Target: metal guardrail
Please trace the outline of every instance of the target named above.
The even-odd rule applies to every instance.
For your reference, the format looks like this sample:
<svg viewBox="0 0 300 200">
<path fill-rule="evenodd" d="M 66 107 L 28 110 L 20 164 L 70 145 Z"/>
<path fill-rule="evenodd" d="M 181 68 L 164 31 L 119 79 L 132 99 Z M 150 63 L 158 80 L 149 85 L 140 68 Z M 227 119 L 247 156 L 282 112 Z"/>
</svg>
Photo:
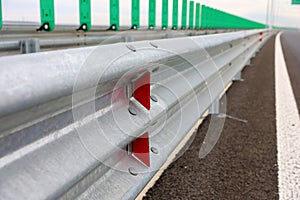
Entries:
<svg viewBox="0 0 300 200">
<path fill-rule="evenodd" d="M 30 25 L 25 26 L 22 28 L 10 25 L 0 32 L 0 55 L 2 54 L 7 55 L 8 53 L 13 54 L 17 54 L 34 53 L 42 51 L 47 51 L 55 49 L 55 50 L 69 47 L 77 47 L 97 45 L 101 43 L 105 44 L 109 44 L 121 42 L 128 42 L 159 39 L 181 37 L 202 35 L 229 32 L 234 31 L 229 29 L 208 30 L 173 31 L 151 30 L 143 29 L 139 31 L 129 31 L 127 27 L 122 27 L 123 32 L 106 31 L 103 27 L 99 27 L 99 29 L 88 32 L 77 32 L 72 29 L 72 27 L 62 26 L 58 26 L 56 30 L 52 33 L 44 32 L 38 32 L 32 31 L 34 26 Z"/>
<path fill-rule="evenodd" d="M 0 195 L 2 199 L 128 199 L 134 199 L 165 162 L 168 157 L 207 109 L 213 106 L 213 102 L 218 101 L 227 85 L 238 75 L 249 60 L 271 35 L 265 29 L 212 35 L 115 44 L 24 55 L 4 57 L 0 58 L 1 71 L 0 76 L 0 85 L 1 91 L 0 108 Z"/>
</svg>

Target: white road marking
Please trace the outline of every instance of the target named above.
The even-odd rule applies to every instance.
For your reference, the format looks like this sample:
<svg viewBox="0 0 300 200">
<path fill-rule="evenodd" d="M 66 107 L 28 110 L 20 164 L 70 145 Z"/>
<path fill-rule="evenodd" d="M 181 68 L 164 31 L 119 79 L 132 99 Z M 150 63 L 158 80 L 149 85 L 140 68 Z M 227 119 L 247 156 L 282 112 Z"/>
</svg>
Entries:
<svg viewBox="0 0 300 200">
<path fill-rule="evenodd" d="M 288 73 L 284 57 L 280 40 L 281 32 L 276 36 L 275 51 L 275 76 L 276 98 L 276 118 L 277 138 L 278 160 L 278 168 L 279 200 L 285 200 L 300 199 L 300 120 L 297 106 Z"/>
</svg>

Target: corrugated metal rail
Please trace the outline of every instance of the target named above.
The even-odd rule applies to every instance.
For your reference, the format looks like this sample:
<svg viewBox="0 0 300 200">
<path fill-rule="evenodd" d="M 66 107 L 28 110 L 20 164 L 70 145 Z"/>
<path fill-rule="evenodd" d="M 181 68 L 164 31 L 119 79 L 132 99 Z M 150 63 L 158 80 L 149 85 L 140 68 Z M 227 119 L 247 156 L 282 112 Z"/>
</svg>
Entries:
<svg viewBox="0 0 300 200">
<path fill-rule="evenodd" d="M 0 102 L 0 195 L 2 199 L 129 199 L 135 198 L 167 160 L 169 156 L 205 112 L 210 108 L 217 112 L 216 104 L 226 88 L 234 79 L 238 78 L 243 68 L 273 33 L 264 30 L 251 30 L 211 35 L 114 44 L 6 57 L 0 57 L 1 72 L 0 77 L 1 96 Z"/>
<path fill-rule="evenodd" d="M 76 31 L 75 26 L 58 26 L 54 32 L 39 32 L 35 31 L 36 26 L 30 25 L 16 26 L 9 24 L 4 27 L 0 32 L 0 55 L 8 55 L 40 52 L 41 51 L 46 51 L 74 47 L 93 46 L 101 44 L 109 44 L 121 42 L 129 42 L 146 40 L 165 39 L 171 38 L 193 36 L 211 34 L 229 32 L 234 31 L 230 29 L 202 30 L 188 30 L 190 31 L 182 30 L 175 31 L 169 30 L 147 30 L 145 26 L 140 30 L 129 30 L 130 27 L 121 27 L 120 31 L 108 31 L 102 26 L 96 27 L 89 32 L 80 31 Z"/>
</svg>

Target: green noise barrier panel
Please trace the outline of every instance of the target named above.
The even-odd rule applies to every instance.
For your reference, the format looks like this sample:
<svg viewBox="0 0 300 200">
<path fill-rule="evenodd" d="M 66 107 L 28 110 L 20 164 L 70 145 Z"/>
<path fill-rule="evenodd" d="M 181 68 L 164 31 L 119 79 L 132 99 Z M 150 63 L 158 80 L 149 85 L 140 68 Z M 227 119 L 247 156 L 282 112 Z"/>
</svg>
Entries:
<svg viewBox="0 0 300 200">
<path fill-rule="evenodd" d="M 132 29 L 136 30 L 140 28 L 140 0 L 132 0 L 132 15 L 131 22 L 132 24 L 131 29 Z"/>
<path fill-rule="evenodd" d="M 203 5 L 202 4 L 201 11 L 201 28 L 206 29 L 251 29 L 266 28 L 266 25 L 264 24 L 253 21 L 237 16 L 228 13 Z"/>
<path fill-rule="evenodd" d="M 187 27 L 187 0 L 183 0 L 182 3 L 182 14 L 181 29 L 185 30 Z"/>
<path fill-rule="evenodd" d="M 40 31 L 53 31 L 55 27 L 55 19 L 54 4 L 54 0 L 40 0 L 40 11 L 41 25 L 39 29 L 36 30 Z"/>
<path fill-rule="evenodd" d="M 173 0 L 173 8 L 172 23 L 172 28 L 173 30 L 177 30 L 178 28 L 178 0 Z"/>
<path fill-rule="evenodd" d="M 292 5 L 299 5 L 300 4 L 300 0 L 292 0 Z"/>
<path fill-rule="evenodd" d="M 189 11 L 188 8 L 188 0 L 182 0 L 181 15 L 181 29 L 212 29 L 255 29 L 268 28 L 265 24 L 246 19 L 226 12 L 203 5 L 201 7 L 200 3 L 193 0 L 189 1 Z M 36 31 L 53 31 L 55 28 L 55 17 L 54 0 L 40 0 L 40 13 L 41 27 Z M 79 0 L 80 24 L 79 28 L 77 30 L 89 31 L 91 28 L 91 0 Z M 119 30 L 120 26 L 120 0 L 110 0 L 110 25 L 109 30 Z M 131 11 L 131 29 L 140 29 L 140 0 L 132 0 Z M 156 28 L 156 0 L 149 0 L 148 27 L 152 30 Z M 168 29 L 169 9 L 168 0 L 162 0 L 162 19 L 161 28 L 164 30 Z M 179 26 L 179 0 L 173 0 L 172 17 L 172 29 L 177 30 Z M 1 0 L 0 1 L 0 30 L 3 26 L 2 15 L 2 9 Z M 292 3 L 298 4 L 300 0 L 292 0 Z M 188 26 L 187 23 L 187 18 L 188 20 Z"/>
<path fill-rule="evenodd" d="M 110 0 L 110 28 L 108 29 L 113 30 L 119 30 L 119 25 L 120 27 L 119 22 L 119 0 Z"/>
<path fill-rule="evenodd" d="M 152 30 L 156 28 L 156 0 L 149 0 L 149 14 L 148 23 L 149 29 L 151 29 Z"/>
<path fill-rule="evenodd" d="M 168 0 L 162 0 L 162 29 L 164 30 L 168 29 Z"/>
<path fill-rule="evenodd" d="M 200 3 L 196 3 L 196 20 L 195 21 L 196 25 L 195 26 L 198 31 L 200 28 L 200 19 L 201 21 L 200 16 Z"/>
<path fill-rule="evenodd" d="M 194 29 L 194 1 L 190 1 L 190 2 L 189 6 L 190 4 L 189 15 L 189 29 Z"/>
<path fill-rule="evenodd" d="M 79 0 L 79 4 L 80 20 L 80 25 L 78 29 L 76 30 L 80 30 L 87 31 L 91 29 L 91 4 L 90 0 Z"/>
<path fill-rule="evenodd" d="M 207 9 L 205 5 L 202 5 L 201 8 L 201 28 L 204 29 L 207 27 Z"/>
<path fill-rule="evenodd" d="M 0 1 L 0 31 L 2 28 L 2 9 L 1 0 Z"/>
</svg>

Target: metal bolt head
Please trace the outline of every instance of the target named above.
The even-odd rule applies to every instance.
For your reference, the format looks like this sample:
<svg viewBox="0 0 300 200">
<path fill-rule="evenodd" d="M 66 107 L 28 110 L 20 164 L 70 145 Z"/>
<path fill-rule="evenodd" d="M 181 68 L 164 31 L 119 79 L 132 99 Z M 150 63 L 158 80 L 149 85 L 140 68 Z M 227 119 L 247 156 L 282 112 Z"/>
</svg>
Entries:
<svg viewBox="0 0 300 200">
<path fill-rule="evenodd" d="M 136 116 L 137 114 L 136 110 L 134 109 L 136 108 L 131 107 L 130 106 L 128 110 L 131 115 Z"/>
<path fill-rule="evenodd" d="M 154 73 L 158 71 L 159 69 L 159 67 L 157 67 L 153 69 L 152 72 Z"/>
<path fill-rule="evenodd" d="M 155 44 L 151 42 L 150 41 L 150 45 L 154 47 L 154 48 L 158 48 L 159 47 Z"/>
<path fill-rule="evenodd" d="M 153 154 L 158 154 L 159 153 L 157 148 L 153 147 L 151 147 L 151 152 L 155 153 Z"/>
<path fill-rule="evenodd" d="M 125 46 L 130 50 L 134 52 L 136 52 L 136 50 L 134 46 L 128 44 L 128 45 Z"/>
<path fill-rule="evenodd" d="M 131 175 L 135 176 L 139 175 L 138 174 L 135 169 L 136 168 L 130 167 L 128 170 Z"/>
<path fill-rule="evenodd" d="M 152 101 L 157 102 L 158 102 L 158 100 L 156 96 L 152 95 L 150 97 Z"/>
</svg>

